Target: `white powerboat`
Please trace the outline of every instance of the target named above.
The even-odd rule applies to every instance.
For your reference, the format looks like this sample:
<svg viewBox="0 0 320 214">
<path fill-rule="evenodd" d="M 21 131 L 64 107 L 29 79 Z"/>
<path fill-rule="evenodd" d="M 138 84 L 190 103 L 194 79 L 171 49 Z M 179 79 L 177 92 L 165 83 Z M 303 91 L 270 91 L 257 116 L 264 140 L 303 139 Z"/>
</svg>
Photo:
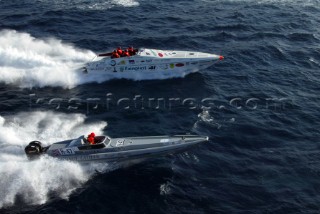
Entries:
<svg viewBox="0 0 320 214">
<path fill-rule="evenodd" d="M 212 65 L 218 61 L 225 58 L 222 56 L 213 54 L 189 51 L 175 51 L 161 50 L 141 48 L 136 50 L 134 55 L 125 57 L 115 58 L 112 57 L 112 53 L 105 53 L 97 55 L 91 62 L 87 63 L 84 68 L 86 73 L 95 73 L 99 74 L 103 73 L 110 74 L 114 77 L 122 78 L 126 74 L 151 75 L 159 73 L 170 76 L 174 73 L 180 76 L 180 74 L 184 75 L 204 69 Z"/>
<path fill-rule="evenodd" d="M 155 136 L 137 137 L 115 138 L 111 138 L 107 136 L 95 136 L 95 144 L 90 144 L 84 136 L 77 138 L 55 143 L 49 146 L 45 147 L 42 146 L 41 142 L 35 141 L 30 142 L 28 146 L 25 147 L 25 152 L 28 158 L 31 160 L 38 158 L 44 154 L 61 159 L 82 162 L 91 162 L 124 161 L 145 158 L 162 155 L 171 154 L 184 151 L 197 144 L 210 140 L 207 136 L 188 135 L 176 135 L 172 136 Z"/>
</svg>

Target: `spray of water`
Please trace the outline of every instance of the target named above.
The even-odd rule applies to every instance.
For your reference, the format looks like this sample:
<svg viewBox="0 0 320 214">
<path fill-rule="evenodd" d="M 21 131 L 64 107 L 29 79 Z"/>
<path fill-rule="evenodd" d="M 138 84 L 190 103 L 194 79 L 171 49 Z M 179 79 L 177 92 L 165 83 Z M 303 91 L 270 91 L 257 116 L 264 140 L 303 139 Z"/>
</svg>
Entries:
<svg viewBox="0 0 320 214">
<path fill-rule="evenodd" d="M 17 197 L 30 204 L 40 204 L 45 203 L 48 199 L 48 195 L 52 193 L 62 198 L 68 198 L 72 191 L 80 186 L 90 178 L 94 174 L 96 169 L 101 170 L 113 170 L 106 164 L 81 165 L 77 163 L 59 160 L 45 156 L 35 161 L 28 161 L 24 153 L 24 148 L 30 140 L 41 140 L 45 146 L 54 142 L 77 137 L 94 131 L 98 134 L 102 134 L 102 130 L 107 124 L 104 122 L 97 122 L 89 124 L 85 124 L 86 117 L 81 114 L 68 114 L 36 111 L 38 112 L 28 112 L 22 113 L 12 116 L 0 117 L 0 208 L 14 205 Z"/>
<path fill-rule="evenodd" d="M 34 87 L 53 86 L 72 87 L 78 84 L 79 78 L 77 68 L 80 68 L 86 62 L 93 58 L 95 54 L 91 51 L 78 49 L 70 45 L 64 44 L 59 40 L 51 38 L 45 39 L 46 40 L 37 39 L 26 33 L 20 33 L 16 31 L 8 30 L 4 30 L 0 32 L 0 71 L 1 77 L 0 81 L 9 84 L 16 84 L 22 87 Z"/>
</svg>

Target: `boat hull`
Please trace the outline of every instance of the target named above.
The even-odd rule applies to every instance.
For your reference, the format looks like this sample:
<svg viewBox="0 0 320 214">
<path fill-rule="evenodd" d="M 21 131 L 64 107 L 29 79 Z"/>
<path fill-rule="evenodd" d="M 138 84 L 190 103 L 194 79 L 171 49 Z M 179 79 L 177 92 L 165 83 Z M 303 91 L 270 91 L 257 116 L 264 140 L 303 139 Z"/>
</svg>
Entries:
<svg viewBox="0 0 320 214">
<path fill-rule="evenodd" d="M 82 154 L 66 156 L 62 156 L 58 157 L 59 159 L 80 162 L 120 162 L 132 160 L 142 159 L 146 159 L 154 157 L 167 155 L 179 153 L 186 151 L 192 147 L 204 141 L 205 139 L 201 140 L 196 140 L 192 142 L 186 143 L 188 144 L 175 142 L 175 143 L 169 146 L 165 146 L 153 148 L 140 149 L 134 150 L 128 150 L 120 151 L 123 149 L 118 147 L 117 151 L 111 152 L 105 151 L 107 152 L 101 152 L 93 151 L 97 154 Z M 172 143 L 174 142 L 169 142 Z"/>
<path fill-rule="evenodd" d="M 158 136 L 138 137 L 116 138 L 112 139 L 107 136 L 97 136 L 95 140 L 99 140 L 99 143 L 93 144 L 86 143 L 86 138 L 82 136 L 78 138 L 55 143 L 47 147 L 41 147 L 40 142 L 36 141 L 31 142 L 26 148 L 26 153 L 30 160 L 39 157 L 42 153 L 59 159 L 80 162 L 120 162 L 124 161 L 142 159 L 181 152 L 187 150 L 191 147 L 200 143 L 208 141 L 208 137 L 192 135 L 175 135 L 173 136 Z"/>
<path fill-rule="evenodd" d="M 86 64 L 85 71 L 89 74 L 104 74 L 116 78 L 121 78 L 129 76 L 134 77 L 134 75 L 142 75 L 147 78 L 159 74 L 166 76 L 181 76 L 201 70 L 209 67 L 221 59 L 221 56 L 197 52 L 177 51 L 166 51 L 146 49 L 137 55 L 120 58 L 102 57 L 97 57 L 91 62 Z M 153 54 L 147 55 L 148 51 Z"/>
</svg>

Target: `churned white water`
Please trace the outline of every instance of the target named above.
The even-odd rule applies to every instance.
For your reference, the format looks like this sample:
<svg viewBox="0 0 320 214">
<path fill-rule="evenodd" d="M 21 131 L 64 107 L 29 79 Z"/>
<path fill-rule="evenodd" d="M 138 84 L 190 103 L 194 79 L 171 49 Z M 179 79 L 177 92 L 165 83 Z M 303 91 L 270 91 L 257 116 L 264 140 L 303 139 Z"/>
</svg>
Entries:
<svg viewBox="0 0 320 214">
<path fill-rule="evenodd" d="M 98 134 L 102 134 L 103 128 L 107 125 L 106 122 L 98 122 L 86 124 L 86 116 L 79 114 L 70 114 L 36 111 L 38 112 L 27 112 L 19 113 L 13 116 L 0 116 L 0 208 L 13 205 L 18 197 L 28 204 L 41 204 L 47 202 L 49 193 L 53 193 L 63 198 L 68 198 L 72 191 L 80 186 L 93 176 L 97 169 L 101 171 L 111 170 L 107 164 L 101 164 L 81 165 L 77 163 L 59 160 L 50 157 L 44 156 L 37 160 L 33 161 L 29 161 L 24 153 L 24 148 L 31 140 L 39 140 L 45 145 L 58 141 L 77 137 L 83 134 L 87 134 L 91 132 Z"/>
<path fill-rule="evenodd" d="M 1 75 L 0 81 L 5 83 L 18 85 L 21 87 L 32 87 L 55 86 L 59 86 L 67 88 L 73 87 L 79 83 L 80 79 L 78 69 L 86 62 L 93 58 L 95 54 L 88 50 L 81 50 L 76 48 L 71 45 L 65 44 L 58 40 L 53 38 L 41 39 L 37 39 L 26 33 L 22 33 L 11 30 L 3 30 L 0 34 L 0 77 Z"/>
</svg>

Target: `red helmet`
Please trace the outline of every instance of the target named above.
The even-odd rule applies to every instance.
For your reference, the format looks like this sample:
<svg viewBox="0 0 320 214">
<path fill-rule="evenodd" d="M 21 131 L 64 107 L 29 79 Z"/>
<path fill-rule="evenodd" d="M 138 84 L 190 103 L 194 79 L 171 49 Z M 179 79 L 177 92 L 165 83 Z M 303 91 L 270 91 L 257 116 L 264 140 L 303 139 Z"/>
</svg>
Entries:
<svg viewBox="0 0 320 214">
<path fill-rule="evenodd" d="M 95 137 L 95 133 L 92 132 L 89 136 Z"/>
</svg>

